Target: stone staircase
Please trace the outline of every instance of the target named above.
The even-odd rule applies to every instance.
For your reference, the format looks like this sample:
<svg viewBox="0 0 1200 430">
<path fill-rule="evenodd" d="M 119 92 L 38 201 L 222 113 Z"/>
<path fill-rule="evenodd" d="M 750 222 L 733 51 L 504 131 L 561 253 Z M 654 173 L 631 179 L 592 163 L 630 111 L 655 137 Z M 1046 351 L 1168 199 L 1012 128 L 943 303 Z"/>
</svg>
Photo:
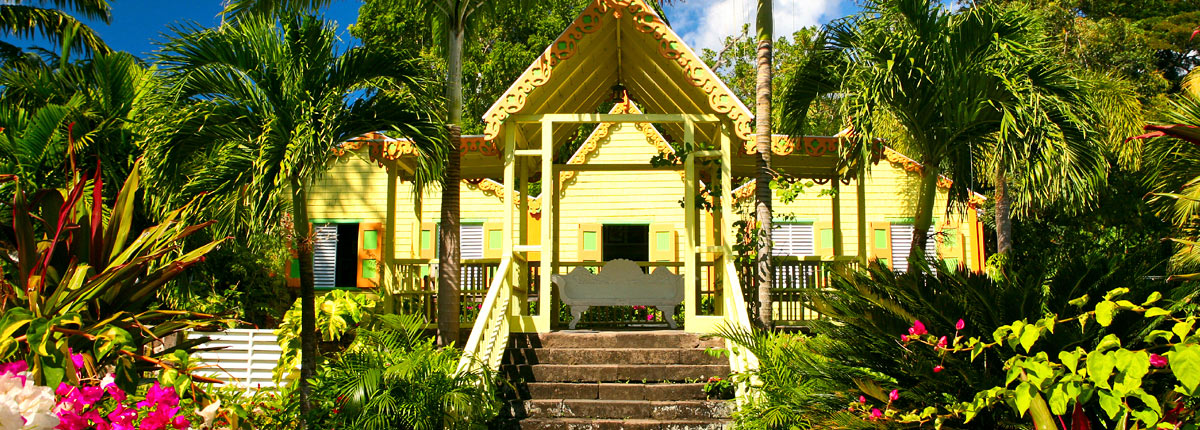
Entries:
<svg viewBox="0 0 1200 430">
<path fill-rule="evenodd" d="M 513 334 L 501 371 L 515 387 L 502 419 L 504 428 L 537 429 L 722 429 L 727 423 L 733 405 L 723 400 L 707 400 L 703 387 L 709 376 L 727 377 L 730 371 L 727 357 L 714 357 L 704 352 L 708 347 L 724 347 L 723 341 L 716 339 L 701 340 L 697 335 L 671 330 L 654 331 L 576 332 L 558 332 L 535 334 Z"/>
</svg>

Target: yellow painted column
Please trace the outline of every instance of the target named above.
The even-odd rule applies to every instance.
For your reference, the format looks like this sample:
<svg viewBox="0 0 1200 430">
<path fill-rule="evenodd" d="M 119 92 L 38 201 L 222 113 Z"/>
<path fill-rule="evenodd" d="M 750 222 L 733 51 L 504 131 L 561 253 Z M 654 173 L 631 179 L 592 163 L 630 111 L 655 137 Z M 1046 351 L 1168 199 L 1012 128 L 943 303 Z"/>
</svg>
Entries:
<svg viewBox="0 0 1200 430">
<path fill-rule="evenodd" d="M 695 158 L 694 153 L 688 155 L 685 162 L 684 219 L 685 223 L 686 247 L 683 253 L 684 259 L 684 282 L 685 294 L 684 298 L 685 318 L 684 326 L 685 330 L 694 330 L 697 326 L 697 310 L 698 302 L 696 292 L 698 269 L 697 261 L 698 251 L 698 235 L 696 199 L 697 183 Z M 684 140 L 686 146 L 695 150 L 695 125 L 690 119 L 685 121 Z"/>
<path fill-rule="evenodd" d="M 865 265 L 868 261 L 867 228 L 866 203 L 865 172 L 865 166 L 860 166 L 856 182 L 857 212 L 858 238 L 858 255 L 861 264 Z"/>
<path fill-rule="evenodd" d="M 830 181 L 833 194 L 831 199 L 832 209 L 832 228 L 833 251 L 835 257 L 840 257 L 844 255 L 842 230 L 841 229 L 842 222 L 841 213 L 840 185 L 839 178 L 835 177 Z"/>
<path fill-rule="evenodd" d="M 516 157 L 517 166 L 516 192 L 514 197 L 517 201 L 515 217 L 517 221 L 515 243 L 519 245 L 529 245 L 528 199 L 526 198 L 528 187 L 528 167 L 530 163 L 527 157 Z M 516 316 L 529 315 L 527 302 L 529 283 L 529 256 L 533 253 L 525 253 L 522 258 L 514 261 L 514 277 L 513 301 L 510 307 L 510 315 Z"/>
<path fill-rule="evenodd" d="M 538 332 L 548 332 L 551 328 L 552 314 L 551 310 L 552 292 L 552 276 L 554 272 L 554 263 L 557 259 L 557 252 L 550 245 L 558 241 L 553 226 L 558 222 L 557 217 L 552 215 L 558 210 L 555 198 L 543 199 L 542 205 L 543 220 L 541 224 L 542 234 L 541 242 L 543 245 L 540 266 L 539 305 L 539 314 L 534 323 Z M 543 185 L 553 184 L 553 122 L 543 121 L 541 125 L 541 177 Z M 551 220 L 547 222 L 547 214 L 551 214 Z"/>
</svg>

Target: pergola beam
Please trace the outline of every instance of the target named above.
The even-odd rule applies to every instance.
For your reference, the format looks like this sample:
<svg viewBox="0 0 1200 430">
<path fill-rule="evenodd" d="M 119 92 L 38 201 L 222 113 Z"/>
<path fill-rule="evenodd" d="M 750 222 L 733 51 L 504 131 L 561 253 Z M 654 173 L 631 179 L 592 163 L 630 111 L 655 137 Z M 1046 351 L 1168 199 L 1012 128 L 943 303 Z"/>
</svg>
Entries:
<svg viewBox="0 0 1200 430">
<path fill-rule="evenodd" d="M 720 116 L 709 114 L 594 114 L 521 114 L 511 116 L 508 121 L 519 123 L 600 123 L 607 122 L 622 123 L 716 123 L 721 121 Z"/>
</svg>

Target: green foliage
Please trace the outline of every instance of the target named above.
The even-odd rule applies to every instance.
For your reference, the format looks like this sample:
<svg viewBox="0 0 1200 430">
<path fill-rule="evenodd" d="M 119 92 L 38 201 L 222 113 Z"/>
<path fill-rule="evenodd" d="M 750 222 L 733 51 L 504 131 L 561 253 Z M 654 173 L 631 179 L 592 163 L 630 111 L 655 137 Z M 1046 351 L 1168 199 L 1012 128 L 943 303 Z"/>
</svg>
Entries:
<svg viewBox="0 0 1200 430">
<path fill-rule="evenodd" d="M 500 403 L 497 398 L 496 382 L 487 368 L 482 373 L 458 372 L 457 367 L 463 351 L 453 348 L 436 348 L 433 338 L 423 336 L 424 322 L 418 315 L 380 315 L 378 330 L 360 330 L 353 344 L 329 364 L 322 374 L 323 383 L 330 394 L 336 393 L 335 408 L 329 424 L 337 427 L 369 430 L 400 428 L 415 430 L 449 428 L 482 428 L 498 414 Z"/>
<path fill-rule="evenodd" d="M 74 50 L 99 54 L 109 53 L 110 49 L 95 32 L 73 15 L 78 15 L 90 20 L 94 20 L 109 24 L 111 18 L 108 0 L 57 0 L 50 2 L 16 2 L 0 5 L 0 34 L 22 38 L 40 36 Z M 0 56 L 12 58 L 20 54 L 22 50 L 6 41 L 0 43 Z M 54 8 L 42 7 L 50 3 Z"/>
<path fill-rule="evenodd" d="M 321 297 L 317 303 L 316 323 L 319 339 L 324 342 L 339 343 L 348 343 L 349 337 L 360 327 L 371 322 L 374 317 L 373 311 L 380 305 L 380 301 L 366 293 L 351 292 L 343 290 L 332 290 Z M 282 323 L 275 333 L 281 349 L 281 355 L 274 371 L 274 377 L 277 383 L 286 378 L 294 378 L 300 368 L 301 358 L 301 302 L 299 298 L 285 314 Z"/>
<path fill-rule="evenodd" d="M 700 53 L 701 58 L 746 106 L 754 106 L 757 73 L 756 58 L 756 43 L 750 32 L 750 24 L 744 24 L 739 34 L 727 36 L 720 51 L 705 49 Z M 790 37 L 781 37 L 772 44 L 772 86 L 777 90 L 772 93 L 773 118 L 772 123 L 778 129 L 781 116 L 785 112 L 783 98 L 787 95 L 782 89 L 787 88 L 797 68 L 804 64 L 817 39 L 818 28 L 807 27 L 794 32 Z M 835 114 L 833 99 L 827 98 L 818 101 L 810 111 L 803 131 L 805 135 L 830 136 L 837 134 L 845 125 L 844 121 Z"/>
<path fill-rule="evenodd" d="M 463 79 L 463 95 L 462 134 L 481 134 L 483 129 L 482 115 L 512 83 L 570 24 L 587 2 L 576 0 L 543 0 L 516 7 L 482 6 L 488 14 L 475 14 L 469 22 L 462 57 Z M 351 34 L 363 40 L 364 46 L 409 58 L 419 58 L 423 65 L 431 81 L 430 93 L 443 93 L 447 67 L 445 57 L 441 53 L 447 40 L 440 21 L 431 19 L 427 13 L 438 10 L 432 4 L 420 9 L 413 1 L 367 0 L 360 9 L 357 23 L 351 26 Z"/>
<path fill-rule="evenodd" d="M 66 379 L 77 384 L 76 371 L 93 378 L 101 369 L 112 368 L 121 387 L 132 392 L 139 371 L 171 366 L 152 357 L 166 356 L 193 347 L 197 342 L 185 343 L 151 353 L 144 348 L 163 337 L 212 322 L 212 316 L 192 312 L 149 309 L 156 290 L 191 266 L 223 241 L 218 240 L 190 249 L 179 249 L 187 237 L 211 224 L 192 225 L 179 221 L 183 212 L 195 209 L 189 204 L 166 215 L 163 222 L 131 237 L 134 200 L 140 183 L 136 168 L 109 208 L 103 203 L 103 182 L 99 171 L 90 179 L 77 170 L 67 190 L 44 190 L 29 197 L 18 187 L 13 203 L 13 229 L 7 232 L 17 245 L 15 256 L 5 266 L 3 315 L 0 319 L 0 362 L 17 358 L 27 361 L 37 384 L 55 386 Z M 68 357 L 72 349 L 85 357 L 85 369 L 77 369 Z"/>
<path fill-rule="evenodd" d="M 1109 327 L 1089 323 L 1083 330 L 1038 330 L 1036 339 L 1023 328 L 1015 337 L 1014 348 L 984 348 L 973 357 L 942 354 L 933 348 L 915 348 L 902 342 L 899 337 L 919 319 L 930 333 L 947 336 L 948 347 L 962 346 L 954 340 L 988 336 L 1002 326 L 1013 326 L 1012 322 L 1053 314 L 1068 315 L 1081 305 L 1093 305 L 1116 285 L 1130 288 L 1134 294 L 1149 294 L 1163 284 L 1143 278 L 1139 259 L 1081 257 L 1051 273 L 1039 266 L 1024 266 L 1024 270 L 1000 269 L 995 278 L 938 265 L 935 276 L 920 270 L 899 275 L 875 263 L 865 270 L 835 277 L 829 290 L 808 293 L 814 309 L 826 317 L 809 323 L 812 336 L 774 342 L 788 347 L 768 350 L 771 335 L 743 334 L 728 336 L 740 347 L 753 348 L 765 368 L 756 374 L 766 390 L 775 390 L 759 408 L 780 408 L 775 417 L 804 417 L 818 427 L 835 425 L 847 428 L 872 428 L 881 422 L 862 419 L 861 413 L 877 407 L 894 415 L 908 409 L 921 416 L 923 407 L 971 401 L 976 394 L 1010 382 L 1005 363 L 1018 354 L 1055 356 L 1060 351 L 1074 351 L 1077 346 L 1092 348 L 1108 335 L 1130 340 L 1147 328 L 1140 320 L 1117 314 Z M 957 428 L 1013 428 L 1027 425 L 1027 421 L 1005 408 L 983 409 L 970 421 L 943 418 L 942 423 Z M 898 402 L 889 402 L 887 393 L 896 388 L 903 394 Z M 955 330 L 955 322 L 961 318 L 969 322 L 963 330 Z M 1096 298 L 1091 301 L 1072 300 L 1085 295 Z M 865 410 L 858 400 L 860 393 L 866 397 Z"/>
<path fill-rule="evenodd" d="M 1091 311 L 1067 319 L 1051 314 L 1029 324 L 1023 320 L 999 327 L 988 338 L 956 336 L 950 344 L 939 345 L 936 335 L 910 336 L 909 341 L 933 347 L 940 355 L 970 354 L 972 363 L 981 353 L 994 348 L 1011 350 L 1012 355 L 1004 362 L 1005 384 L 979 391 L 971 400 L 942 406 L 945 415 L 936 418 L 928 413 L 899 415 L 899 422 L 925 422 L 937 419 L 961 418 L 968 423 L 983 410 L 1002 404 L 1014 408 L 1018 416 L 1028 415 L 1037 422 L 1047 422 L 1055 429 L 1053 415 L 1064 415 L 1077 408 L 1093 412 L 1111 427 L 1125 428 L 1131 420 L 1139 421 L 1147 428 L 1161 428 L 1160 423 L 1174 429 L 1179 423 L 1179 417 L 1167 418 L 1164 411 L 1180 401 L 1182 396 L 1196 396 L 1200 378 L 1200 338 L 1195 331 L 1196 316 L 1192 314 L 1176 316 L 1175 312 L 1158 306 L 1163 295 L 1155 291 L 1139 304 L 1121 298 L 1129 292 L 1126 287 L 1107 292 Z M 1032 352 L 1038 342 L 1060 330 L 1084 330 L 1091 320 L 1103 327 L 1111 326 L 1116 315 L 1122 312 L 1142 313 L 1151 329 L 1143 335 L 1124 339 L 1115 334 L 1105 335 L 1090 351 L 1082 346 L 1061 349 L 1053 356 L 1047 351 Z M 1090 301 L 1086 295 L 1072 302 L 1081 305 Z M 1048 399 L 1048 408 L 1037 408 L 1042 399 Z"/>
<path fill-rule="evenodd" d="M 225 315 L 261 328 L 274 328 L 291 305 L 296 292 L 294 288 L 287 287 L 285 276 L 280 270 L 289 266 L 292 257 L 286 248 L 290 243 L 286 236 L 277 231 L 272 234 L 254 234 L 246 241 L 228 241 L 208 254 L 205 259 L 192 267 L 188 276 L 176 279 L 158 292 L 158 297 L 163 307 L 171 309 L 188 309 L 204 313 Z"/>
</svg>

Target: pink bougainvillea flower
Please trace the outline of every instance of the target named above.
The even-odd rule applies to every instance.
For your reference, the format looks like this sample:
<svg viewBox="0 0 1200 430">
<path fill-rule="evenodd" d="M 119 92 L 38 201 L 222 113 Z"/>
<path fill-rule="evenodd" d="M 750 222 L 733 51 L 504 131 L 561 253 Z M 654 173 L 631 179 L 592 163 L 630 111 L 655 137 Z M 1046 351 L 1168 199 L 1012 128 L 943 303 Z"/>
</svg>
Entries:
<svg viewBox="0 0 1200 430">
<path fill-rule="evenodd" d="M 899 395 L 898 390 L 895 389 L 890 392 L 888 397 L 890 402 L 891 401 L 896 401 L 899 399 Z"/>
<path fill-rule="evenodd" d="M 859 403 L 863 403 L 864 404 L 866 403 L 866 399 L 865 396 L 861 395 L 860 394 L 859 399 L 858 397 Z"/>
<path fill-rule="evenodd" d="M 928 334 L 928 332 L 925 326 L 922 322 L 918 320 L 914 320 L 912 327 L 909 328 L 908 332 L 910 336 L 918 336 Z"/>
<path fill-rule="evenodd" d="M 873 408 L 871 411 L 870 415 L 870 419 L 872 420 L 876 420 L 881 419 L 883 415 L 881 411 L 877 408 Z"/>
<path fill-rule="evenodd" d="M 956 330 L 963 330 L 965 327 L 965 322 L 963 319 L 959 319 L 956 324 L 955 326 Z"/>
<path fill-rule="evenodd" d="M 1149 358 L 1150 364 L 1157 368 L 1162 368 L 1168 366 L 1168 361 L 1166 357 L 1156 354 L 1151 353 Z"/>
<path fill-rule="evenodd" d="M 938 341 L 936 347 L 939 349 L 943 349 L 947 348 L 948 340 L 946 336 L 942 336 Z"/>
<path fill-rule="evenodd" d="M 0 364 L 0 375 L 7 374 L 17 375 L 28 370 L 28 365 L 25 361 L 21 360 L 22 361 L 15 361 L 13 362 Z"/>
<path fill-rule="evenodd" d="M 648 321 L 652 321 L 654 319 L 654 315 L 652 314 L 647 314 L 646 316 L 646 320 Z"/>
<path fill-rule="evenodd" d="M 936 373 L 940 373 L 945 368 L 941 365 L 937 365 L 933 368 L 933 372 Z"/>
<path fill-rule="evenodd" d="M 85 364 L 85 360 L 81 354 L 71 354 L 70 356 L 73 364 L 77 371 L 83 369 Z"/>
<path fill-rule="evenodd" d="M 909 339 L 908 335 L 901 335 L 901 338 L 902 342 L 908 342 L 909 340 Z"/>
</svg>

